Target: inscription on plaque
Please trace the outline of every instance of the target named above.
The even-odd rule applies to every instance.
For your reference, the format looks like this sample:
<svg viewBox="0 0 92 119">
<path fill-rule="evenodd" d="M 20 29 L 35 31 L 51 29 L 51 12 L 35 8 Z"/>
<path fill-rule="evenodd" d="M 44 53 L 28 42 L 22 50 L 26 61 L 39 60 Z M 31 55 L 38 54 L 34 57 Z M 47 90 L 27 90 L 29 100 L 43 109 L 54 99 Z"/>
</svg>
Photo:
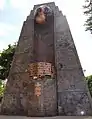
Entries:
<svg viewBox="0 0 92 119">
<path fill-rule="evenodd" d="M 41 94 L 41 85 L 42 84 L 39 83 L 35 84 L 35 94 L 36 96 L 40 96 Z"/>
<path fill-rule="evenodd" d="M 38 63 L 34 63 L 30 64 L 28 70 L 30 77 L 37 77 L 37 78 L 45 76 L 52 76 L 53 74 L 53 69 L 54 69 L 51 63 L 43 62 L 36 62 Z"/>
</svg>

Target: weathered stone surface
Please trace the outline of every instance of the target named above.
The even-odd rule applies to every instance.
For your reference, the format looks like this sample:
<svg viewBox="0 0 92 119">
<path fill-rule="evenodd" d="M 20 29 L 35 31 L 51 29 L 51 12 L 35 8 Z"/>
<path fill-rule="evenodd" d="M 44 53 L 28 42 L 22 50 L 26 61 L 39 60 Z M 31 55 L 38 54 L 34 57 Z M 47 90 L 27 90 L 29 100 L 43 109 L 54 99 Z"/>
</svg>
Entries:
<svg viewBox="0 0 92 119">
<path fill-rule="evenodd" d="M 43 95 L 44 101 L 43 99 L 44 111 L 46 116 L 53 116 L 57 115 L 57 103 L 56 99 L 57 101 L 56 87 L 56 79 L 47 79 L 43 85 Z"/>
<path fill-rule="evenodd" d="M 13 59 L 12 65 L 11 68 L 11 73 L 10 71 L 11 74 L 16 73 L 23 73 L 24 72 L 25 73 L 28 68 L 28 65 L 31 64 L 29 63 L 34 61 L 33 58 L 33 54 L 30 53 L 32 52 L 27 52 L 29 53 L 15 54 L 15 55 Z"/>
<path fill-rule="evenodd" d="M 91 115 L 91 109 L 90 100 L 89 100 L 87 92 L 75 91 L 70 91 L 72 90 L 68 91 L 58 92 L 59 98 L 58 102 L 59 106 L 58 104 L 59 108 L 59 114 L 62 115 L 70 116 L 72 113 L 72 116 L 76 116 L 74 115 L 79 116 L 80 116 L 82 111 L 84 112 L 84 115 Z"/>
<path fill-rule="evenodd" d="M 20 74 L 16 74 L 10 77 L 9 78 L 8 82 L 7 83 L 6 89 L 8 90 L 5 91 L 5 95 L 3 99 L 1 108 L 1 112 L 8 115 L 27 115 L 27 100 L 28 96 L 27 98 L 28 93 L 27 91 L 29 80 L 29 75 L 27 73 L 23 73 L 21 76 L 21 72 Z"/>
<path fill-rule="evenodd" d="M 88 95 L 88 89 L 84 76 L 80 62 L 74 43 L 66 18 L 62 16 L 58 16 L 56 17 L 55 18 L 54 24 L 55 26 L 55 56 L 57 71 L 57 76 L 58 98 L 58 107 L 59 115 L 81 115 L 81 111 L 84 111 L 84 115 L 92 115 L 91 107 L 91 103 L 92 101 L 90 99 L 90 95 Z"/>
<path fill-rule="evenodd" d="M 92 115 L 91 99 L 89 94 L 87 85 L 84 76 L 80 62 L 74 43 L 66 18 L 58 8 L 55 4 L 56 3 L 50 2 L 52 3 L 48 3 L 36 5 L 34 7 L 27 19 L 24 23 L 22 28 L 18 43 L 15 53 L 10 71 L 8 78 L 8 83 L 7 81 L 6 89 L 2 103 L 1 108 L 1 114 L 14 115 L 18 115 L 39 116 L 46 116 L 67 115 L 65 116 L 71 115 L 75 115 L 77 116 L 82 115 L 81 110 L 84 115 Z M 33 78 L 29 76 L 28 68 L 31 63 L 35 63 L 36 62 L 46 62 L 51 63 L 53 67 L 54 65 L 55 74 L 54 78 L 47 78 L 46 76 L 40 79 L 35 79 L 35 75 Z M 46 24 L 42 25 L 37 25 L 35 22 L 34 17 L 34 13 L 35 9 L 39 7 L 41 5 L 48 5 L 52 10 L 51 14 L 46 18 L 48 18 Z"/>
<path fill-rule="evenodd" d="M 78 90 L 87 91 L 87 85 L 83 76 L 81 76 L 81 72 L 80 74 L 79 69 L 75 70 L 77 69 L 73 70 L 75 69 L 70 70 L 72 69 L 63 69 L 65 70 L 61 69 L 63 70 L 57 73 L 58 77 L 57 76 L 58 80 L 58 90 L 59 92 L 65 90 Z M 81 80 L 78 79 L 82 78 L 81 79 Z"/>
<path fill-rule="evenodd" d="M 57 105 L 56 98 L 58 97 L 56 96 L 56 88 L 55 88 L 56 87 L 55 79 L 46 79 L 45 77 L 43 80 L 40 81 L 38 81 L 40 84 L 41 85 L 41 95 L 39 96 L 38 97 L 36 95 L 34 95 L 34 93 L 29 93 L 29 100 L 28 100 L 28 114 L 29 116 L 53 116 L 56 115 L 57 112 L 57 107 L 56 106 Z M 37 81 L 35 81 L 34 82 L 33 81 L 29 85 L 31 85 L 29 87 L 32 87 L 33 86 L 34 87 L 34 86 L 37 83 Z M 34 88 L 32 88 L 33 89 L 33 91 L 31 91 L 31 92 L 34 92 Z M 30 88 L 28 92 L 30 92 Z M 37 101 L 38 100 L 38 101 Z"/>
</svg>

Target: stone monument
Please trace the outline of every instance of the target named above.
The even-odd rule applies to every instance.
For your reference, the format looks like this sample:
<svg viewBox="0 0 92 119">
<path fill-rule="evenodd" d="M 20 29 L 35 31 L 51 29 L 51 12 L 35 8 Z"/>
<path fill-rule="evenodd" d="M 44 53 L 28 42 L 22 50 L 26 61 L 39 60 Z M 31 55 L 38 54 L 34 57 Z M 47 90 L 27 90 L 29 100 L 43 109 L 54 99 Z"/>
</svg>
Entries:
<svg viewBox="0 0 92 119">
<path fill-rule="evenodd" d="M 53 116 L 62 115 L 66 116 L 71 115 L 69 116 L 88 115 L 92 115 L 91 100 L 90 96 L 84 76 L 80 62 L 71 33 L 69 26 L 67 22 L 66 18 L 55 4 L 54 2 L 49 2 L 51 3 L 47 3 L 36 5 L 34 7 L 30 14 L 24 22 L 23 25 L 13 60 L 8 78 L 8 82 L 7 83 L 6 88 L 2 102 L 1 109 L 1 114 L 14 115 L 39 116 Z"/>
</svg>

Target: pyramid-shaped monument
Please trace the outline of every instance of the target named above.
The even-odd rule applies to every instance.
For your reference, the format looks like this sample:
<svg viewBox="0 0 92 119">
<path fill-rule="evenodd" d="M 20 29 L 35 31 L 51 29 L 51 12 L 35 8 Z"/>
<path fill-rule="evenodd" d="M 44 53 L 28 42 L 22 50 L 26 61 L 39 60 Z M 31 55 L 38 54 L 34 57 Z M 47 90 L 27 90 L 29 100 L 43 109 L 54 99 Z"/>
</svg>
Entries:
<svg viewBox="0 0 92 119">
<path fill-rule="evenodd" d="M 51 3 L 47 3 L 36 5 L 34 7 L 30 14 L 24 22 L 23 25 L 21 32 L 16 50 L 14 55 L 12 64 L 8 78 L 8 80 L 1 107 L 1 114 L 15 115 L 38 116 L 52 116 L 63 115 L 67 116 L 69 115 L 73 116 L 84 115 L 92 115 L 91 99 L 90 96 L 85 79 L 80 62 L 76 49 L 71 33 L 69 26 L 67 22 L 66 18 L 55 4 L 54 2 L 49 2 Z"/>
</svg>

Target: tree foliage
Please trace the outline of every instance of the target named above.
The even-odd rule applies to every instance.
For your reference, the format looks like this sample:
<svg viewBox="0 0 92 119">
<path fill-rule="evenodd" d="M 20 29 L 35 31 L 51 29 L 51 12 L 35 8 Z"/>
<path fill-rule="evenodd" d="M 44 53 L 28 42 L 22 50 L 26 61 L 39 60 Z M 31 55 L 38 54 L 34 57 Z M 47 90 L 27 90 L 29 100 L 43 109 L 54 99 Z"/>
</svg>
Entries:
<svg viewBox="0 0 92 119">
<path fill-rule="evenodd" d="M 2 80 L 0 80 L 0 98 L 2 97 L 5 89 L 5 85 L 4 85 Z M 0 100 L 1 100 L 2 99 L 0 99 Z"/>
<path fill-rule="evenodd" d="M 5 80 L 7 77 L 8 76 L 11 65 L 14 53 L 15 52 L 16 44 L 12 45 L 8 45 L 8 48 L 3 50 L 0 54 L 0 78 L 1 80 Z"/>
<path fill-rule="evenodd" d="M 92 75 L 88 76 L 86 78 L 88 85 L 89 90 L 92 97 Z"/>
<path fill-rule="evenodd" d="M 85 21 L 86 31 L 90 31 L 92 34 L 92 0 L 86 0 L 85 2 L 85 6 L 83 6 L 85 10 L 84 13 L 87 17 L 87 20 Z"/>
</svg>

